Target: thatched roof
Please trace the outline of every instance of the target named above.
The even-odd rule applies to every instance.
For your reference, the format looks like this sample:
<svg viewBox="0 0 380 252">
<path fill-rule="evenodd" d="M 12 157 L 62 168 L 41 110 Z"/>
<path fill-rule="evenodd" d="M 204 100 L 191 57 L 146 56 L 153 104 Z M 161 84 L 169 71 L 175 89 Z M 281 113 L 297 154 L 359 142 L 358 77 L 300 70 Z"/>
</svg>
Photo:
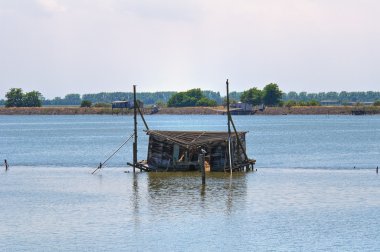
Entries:
<svg viewBox="0 0 380 252">
<path fill-rule="evenodd" d="M 192 146 L 198 146 L 204 144 L 208 144 L 216 142 L 223 142 L 228 141 L 228 132 L 208 131 L 169 131 L 149 130 L 146 134 L 153 136 L 163 139 L 163 140 L 178 144 L 188 148 Z M 248 132 L 238 132 L 240 138 Z M 231 138 L 235 138 L 237 136 L 233 133 L 231 133 Z"/>
</svg>

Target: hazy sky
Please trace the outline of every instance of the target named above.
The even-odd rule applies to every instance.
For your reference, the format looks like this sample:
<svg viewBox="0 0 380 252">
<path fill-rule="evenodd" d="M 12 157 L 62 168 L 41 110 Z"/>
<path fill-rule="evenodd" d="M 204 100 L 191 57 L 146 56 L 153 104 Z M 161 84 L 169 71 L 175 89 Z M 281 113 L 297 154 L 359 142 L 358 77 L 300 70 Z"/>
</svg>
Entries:
<svg viewBox="0 0 380 252">
<path fill-rule="evenodd" d="M 230 78 L 231 89 L 240 91 L 255 86 L 262 88 L 266 83 L 275 82 L 285 91 L 353 91 L 380 90 L 380 0 L 213 0 L 53 0 L 0 0 L 0 98 L 12 87 L 22 87 L 25 91 L 38 90 L 47 98 L 73 93 L 91 93 L 103 91 L 132 91 L 132 84 L 138 84 L 138 91 L 181 90 L 197 87 L 219 91 L 224 95 L 225 79 Z"/>
</svg>

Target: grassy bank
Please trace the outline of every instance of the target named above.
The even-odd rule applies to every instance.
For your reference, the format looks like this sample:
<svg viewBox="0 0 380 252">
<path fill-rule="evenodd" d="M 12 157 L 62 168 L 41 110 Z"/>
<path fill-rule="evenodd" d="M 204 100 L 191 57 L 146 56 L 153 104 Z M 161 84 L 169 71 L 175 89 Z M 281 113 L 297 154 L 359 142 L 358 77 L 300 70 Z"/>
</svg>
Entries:
<svg viewBox="0 0 380 252">
<path fill-rule="evenodd" d="M 255 115 L 330 115 L 351 115 L 353 110 L 362 110 L 369 114 L 380 114 L 380 107 L 367 107 L 345 106 L 314 106 L 316 107 L 308 106 L 299 107 L 295 106 L 290 108 L 282 107 L 268 107 L 262 112 L 258 111 Z M 94 107 L 90 108 L 70 107 L 50 107 L 28 108 L 10 108 L 0 107 L 0 115 L 69 115 L 100 114 L 98 115 L 107 114 L 112 114 L 112 108 L 98 108 Z M 157 113 L 160 114 L 185 115 L 194 114 L 206 115 L 217 114 L 222 114 L 223 107 L 216 107 L 212 108 L 208 107 L 184 107 L 182 108 L 163 108 Z M 124 111 L 123 114 L 133 114 L 133 109 L 128 111 Z M 113 114 L 122 114 L 121 110 L 114 110 Z M 145 114 L 149 114 L 151 109 L 145 109 Z"/>
</svg>

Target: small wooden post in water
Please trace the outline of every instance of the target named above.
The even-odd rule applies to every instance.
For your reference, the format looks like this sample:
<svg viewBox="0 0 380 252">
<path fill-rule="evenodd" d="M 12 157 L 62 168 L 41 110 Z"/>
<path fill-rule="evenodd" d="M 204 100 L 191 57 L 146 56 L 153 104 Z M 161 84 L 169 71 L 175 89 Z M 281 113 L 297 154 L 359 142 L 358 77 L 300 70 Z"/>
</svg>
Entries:
<svg viewBox="0 0 380 252">
<path fill-rule="evenodd" d="M 133 173 L 135 173 L 135 170 L 137 162 L 137 137 L 138 139 L 137 132 L 137 107 L 136 90 L 136 85 L 133 85 L 133 89 L 134 103 L 134 135 L 133 152 Z"/>
<path fill-rule="evenodd" d="M 205 185 L 206 181 L 205 168 L 204 161 L 205 163 L 205 154 L 200 154 L 200 159 L 199 157 L 200 161 L 201 168 L 202 178 L 202 185 Z"/>
<path fill-rule="evenodd" d="M 5 170 L 6 171 L 7 171 L 9 166 L 6 159 L 4 160 Z"/>
</svg>

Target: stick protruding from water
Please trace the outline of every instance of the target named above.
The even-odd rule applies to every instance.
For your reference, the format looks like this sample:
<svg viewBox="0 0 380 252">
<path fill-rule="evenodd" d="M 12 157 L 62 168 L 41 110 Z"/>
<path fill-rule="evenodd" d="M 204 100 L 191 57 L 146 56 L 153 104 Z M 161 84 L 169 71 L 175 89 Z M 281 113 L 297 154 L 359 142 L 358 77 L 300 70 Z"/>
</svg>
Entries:
<svg viewBox="0 0 380 252">
<path fill-rule="evenodd" d="M 4 159 L 5 172 L 6 171 L 8 171 L 9 165 L 6 159 Z"/>
</svg>

